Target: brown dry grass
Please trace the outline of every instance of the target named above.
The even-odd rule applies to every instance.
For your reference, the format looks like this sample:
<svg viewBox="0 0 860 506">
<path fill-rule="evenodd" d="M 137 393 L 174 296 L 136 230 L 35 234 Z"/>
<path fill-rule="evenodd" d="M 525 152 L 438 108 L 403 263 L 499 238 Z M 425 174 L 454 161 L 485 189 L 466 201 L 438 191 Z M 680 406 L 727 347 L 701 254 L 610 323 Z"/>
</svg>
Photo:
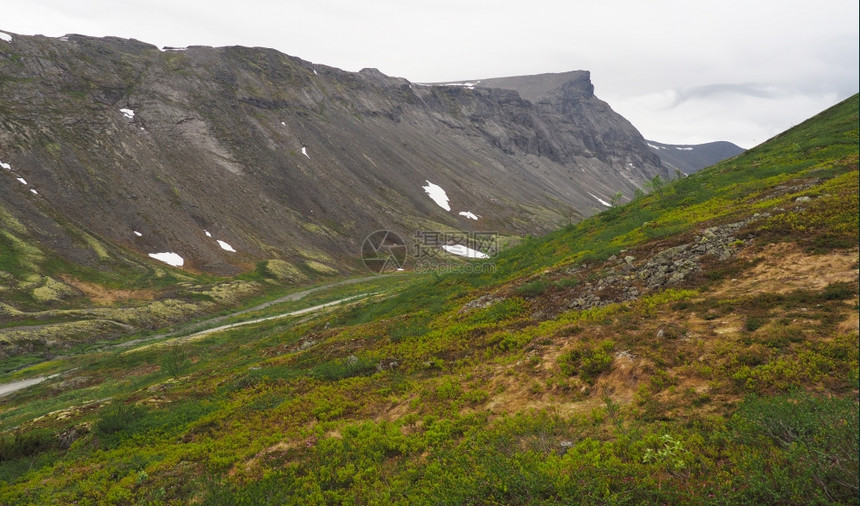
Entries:
<svg viewBox="0 0 860 506">
<path fill-rule="evenodd" d="M 858 259 L 858 250 L 836 251 L 820 255 L 807 254 L 795 243 L 771 243 L 759 250 L 747 249 L 738 256 L 745 260 L 761 260 L 741 277 L 726 281 L 713 290 L 713 295 L 719 297 L 729 295 L 736 297 L 768 292 L 782 294 L 801 289 L 810 290 L 820 290 L 833 283 L 840 282 L 854 282 L 858 275 L 857 263 Z"/>
<path fill-rule="evenodd" d="M 70 276 L 62 276 L 61 279 L 67 284 L 81 291 L 94 304 L 100 306 L 112 306 L 119 302 L 125 302 L 135 300 L 142 301 L 155 299 L 156 293 L 152 290 L 135 290 L 111 289 L 98 284 L 85 282 Z"/>
</svg>

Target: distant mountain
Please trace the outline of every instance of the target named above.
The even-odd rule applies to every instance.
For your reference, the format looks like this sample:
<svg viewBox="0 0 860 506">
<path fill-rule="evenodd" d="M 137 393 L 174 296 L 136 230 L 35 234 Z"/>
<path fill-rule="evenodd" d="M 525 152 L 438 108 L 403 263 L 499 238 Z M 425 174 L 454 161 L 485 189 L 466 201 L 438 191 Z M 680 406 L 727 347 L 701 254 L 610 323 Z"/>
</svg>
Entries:
<svg viewBox="0 0 860 506">
<path fill-rule="evenodd" d="M 686 174 L 691 174 L 726 159 L 744 153 L 744 149 L 730 142 L 720 141 L 694 145 L 679 145 L 665 144 L 654 141 L 648 140 L 647 145 L 652 151 L 659 156 L 666 167 L 672 170 L 679 170 Z"/>
<path fill-rule="evenodd" d="M 0 171 L 0 214 L 19 225 L 16 240 L 74 263 L 115 270 L 161 259 L 190 271 L 229 275 L 248 270 L 266 259 L 283 260 L 299 271 L 355 270 L 362 240 L 377 229 L 392 229 L 408 237 L 418 230 L 486 230 L 512 235 L 540 233 L 599 211 L 617 191 L 627 196 L 656 174 L 671 175 L 634 127 L 594 95 L 588 71 L 529 77 L 530 89 L 520 94 L 510 88 L 420 85 L 370 69 L 354 73 L 312 63 L 270 49 L 238 47 L 194 47 L 164 50 L 139 41 L 114 38 L 21 36 L 12 34 L 0 41 L 0 161 L 12 169 Z M 449 210 L 433 201 L 427 189 L 439 187 L 448 199 Z"/>
</svg>

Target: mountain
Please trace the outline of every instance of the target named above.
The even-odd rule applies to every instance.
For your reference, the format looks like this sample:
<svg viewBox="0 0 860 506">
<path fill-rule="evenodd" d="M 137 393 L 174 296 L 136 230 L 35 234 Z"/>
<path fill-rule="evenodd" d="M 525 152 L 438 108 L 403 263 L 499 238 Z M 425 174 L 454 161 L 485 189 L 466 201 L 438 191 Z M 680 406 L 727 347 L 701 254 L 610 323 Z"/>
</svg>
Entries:
<svg viewBox="0 0 860 506">
<path fill-rule="evenodd" d="M 747 152 L 692 175 L 661 184 L 652 180 L 653 192 L 515 246 L 454 272 L 407 272 L 331 284 L 239 306 L 213 320 L 178 329 L 171 336 L 140 334 L 122 342 L 66 349 L 62 355 L 0 376 L 0 504 L 791 504 L 856 504 L 860 479 L 860 410 L 858 404 L 858 226 L 860 137 L 857 129 L 860 98 L 856 95 Z"/>
<path fill-rule="evenodd" d="M 394 230 L 407 238 L 419 230 L 490 230 L 510 237 L 541 233 L 597 212 L 619 191 L 628 198 L 654 175 L 671 176 L 633 127 L 594 95 L 587 71 L 559 75 L 544 85 L 545 97 L 535 103 L 506 88 L 419 85 L 369 69 L 354 73 L 304 61 L 267 48 L 195 47 L 164 50 L 139 41 L 115 38 L 14 36 L 0 42 L 0 161 L 12 168 L 1 172 L 0 206 L 33 239 L 30 245 L 72 263 L 105 269 L 136 268 L 153 254 L 188 271 L 230 276 L 253 268 L 258 262 L 275 259 L 302 273 L 355 271 L 361 242 L 376 229 Z M 450 210 L 436 204 L 424 189 L 440 187 L 447 196 Z"/>
<path fill-rule="evenodd" d="M 678 170 L 685 174 L 690 174 L 724 160 L 738 155 L 744 152 L 744 149 L 730 142 L 720 141 L 694 145 L 679 145 L 665 144 L 654 141 L 646 141 L 649 148 L 659 156 L 664 166 L 672 170 Z"/>
</svg>

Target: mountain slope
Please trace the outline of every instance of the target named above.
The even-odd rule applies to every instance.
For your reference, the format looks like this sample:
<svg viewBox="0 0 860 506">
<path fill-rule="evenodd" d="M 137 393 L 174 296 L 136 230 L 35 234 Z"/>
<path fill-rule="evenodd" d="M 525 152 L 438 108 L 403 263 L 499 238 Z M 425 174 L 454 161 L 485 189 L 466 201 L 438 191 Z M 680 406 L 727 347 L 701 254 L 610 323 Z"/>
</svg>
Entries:
<svg viewBox="0 0 860 506">
<path fill-rule="evenodd" d="M 738 155 L 745 150 L 729 142 L 721 141 L 695 145 L 680 145 L 664 144 L 654 141 L 646 141 L 649 148 L 658 155 L 665 166 L 672 170 L 678 170 L 685 174 L 691 174 L 731 157 Z"/>
<path fill-rule="evenodd" d="M 594 97 L 587 76 L 573 84 L 558 81 L 564 90 L 551 107 L 538 107 L 508 90 L 418 85 L 368 69 L 355 74 L 303 61 L 269 49 L 193 47 L 165 52 L 139 41 L 71 35 L 60 39 L 14 36 L 0 46 L 0 160 L 13 169 L 0 172 L 8 182 L 0 205 L 28 230 L 38 230 L 39 245 L 71 261 L 97 264 L 105 258 L 92 248 L 78 247 L 73 228 L 114 246 L 142 254 L 172 252 L 183 259 L 183 270 L 233 275 L 266 258 L 288 262 L 294 269 L 353 270 L 361 241 L 373 230 L 387 228 L 409 237 L 416 230 L 491 230 L 511 236 L 542 232 L 593 213 L 603 206 L 592 194 L 607 201 L 618 191 L 628 196 L 654 175 L 669 175 L 632 127 Z M 424 191 L 429 182 L 444 188 L 450 200 L 450 212 L 435 204 Z"/>
<path fill-rule="evenodd" d="M 471 272 L 386 278 L 343 308 L 298 319 L 273 319 L 208 335 L 67 358 L 19 372 L 15 377 L 60 374 L 4 399 L 0 430 L 0 501 L 11 503 L 100 502 L 203 502 L 211 504 L 312 503 L 553 503 L 840 504 L 856 502 L 860 473 L 858 407 L 858 96 L 733 159 L 667 185 L 656 185 L 652 194 L 506 251 Z M 384 288 L 391 279 L 411 286 Z"/>
</svg>

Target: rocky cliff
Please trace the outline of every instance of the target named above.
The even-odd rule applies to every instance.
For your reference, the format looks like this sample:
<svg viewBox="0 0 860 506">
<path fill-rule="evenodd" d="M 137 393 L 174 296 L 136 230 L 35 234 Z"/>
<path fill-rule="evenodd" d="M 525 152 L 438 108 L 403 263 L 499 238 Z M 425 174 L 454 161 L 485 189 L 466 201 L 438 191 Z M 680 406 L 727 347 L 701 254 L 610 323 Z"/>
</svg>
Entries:
<svg viewBox="0 0 860 506">
<path fill-rule="evenodd" d="M 0 223 L 20 239 L 23 234 L 69 261 L 91 265 L 147 261 L 146 254 L 170 252 L 182 258 L 184 269 L 234 275 L 262 259 L 281 259 L 302 270 L 349 270 L 355 266 L 360 243 L 374 229 L 392 229 L 409 236 L 417 230 L 484 230 L 516 235 L 545 231 L 602 209 L 617 191 L 627 196 L 655 174 L 670 175 L 634 128 L 595 96 L 587 71 L 527 77 L 528 89 L 509 86 L 505 80 L 489 80 L 478 86 L 421 85 L 368 69 L 353 73 L 304 61 L 270 49 L 237 47 L 194 47 L 166 50 L 138 41 L 114 38 L 13 36 L 0 42 L 0 173 Z M 431 183 L 445 190 L 450 211 L 433 201 L 423 189 Z"/>
</svg>

